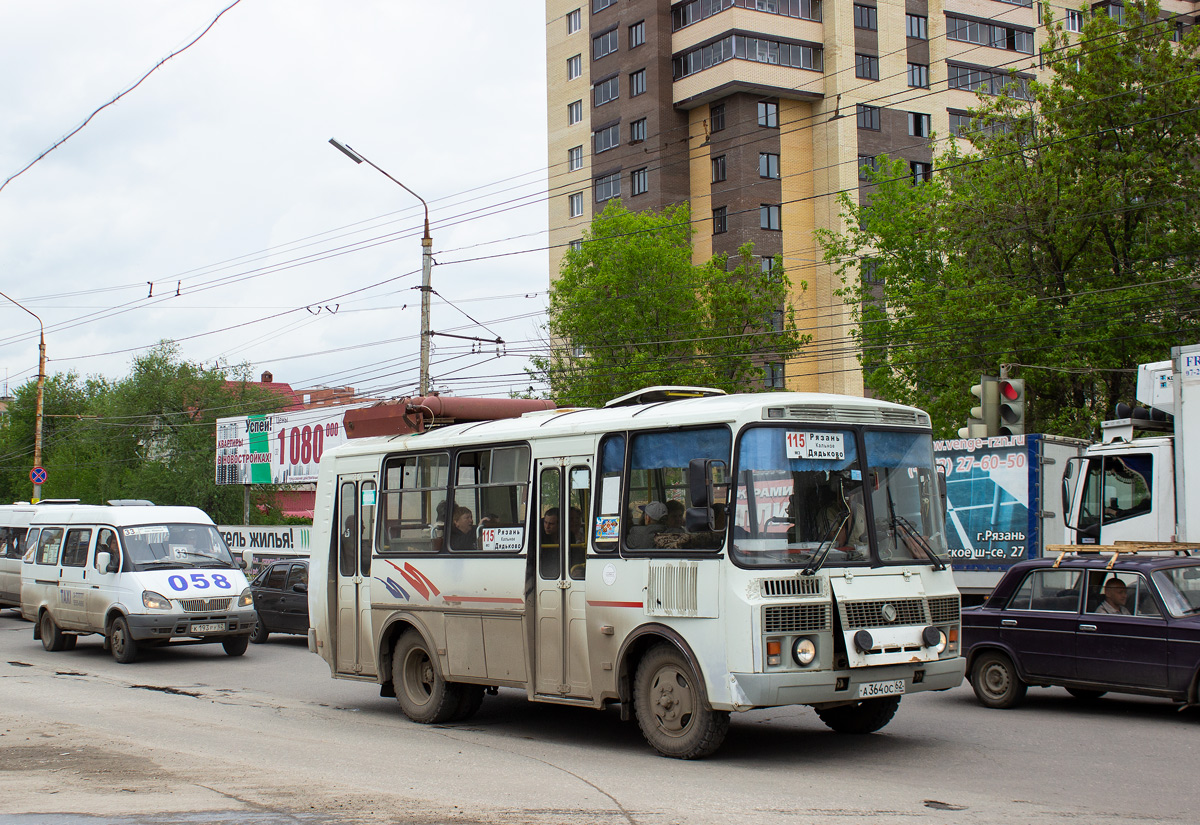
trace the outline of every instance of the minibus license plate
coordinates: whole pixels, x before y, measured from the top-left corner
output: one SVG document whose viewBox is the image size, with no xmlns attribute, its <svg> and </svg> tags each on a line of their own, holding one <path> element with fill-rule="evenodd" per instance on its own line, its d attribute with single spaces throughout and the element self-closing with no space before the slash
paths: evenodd
<svg viewBox="0 0 1200 825">
<path fill-rule="evenodd" d="M 224 630 L 226 627 L 224 623 L 208 623 L 206 624 L 193 624 L 190 629 L 192 633 L 197 633 L 218 632 Z M 861 687 L 868 687 L 867 684 Z"/>
<path fill-rule="evenodd" d="M 860 684 L 858 694 L 859 698 L 865 698 L 881 696 L 903 694 L 905 691 L 905 685 L 903 680 L 888 681 Z"/>
</svg>

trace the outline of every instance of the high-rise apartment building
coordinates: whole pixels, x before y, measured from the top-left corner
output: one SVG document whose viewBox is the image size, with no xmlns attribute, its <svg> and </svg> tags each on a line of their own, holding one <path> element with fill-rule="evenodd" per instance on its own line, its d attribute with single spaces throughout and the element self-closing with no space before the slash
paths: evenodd
<svg viewBox="0 0 1200 825">
<path fill-rule="evenodd" d="M 550 267 L 555 278 L 563 255 L 609 198 L 619 196 L 629 209 L 656 208 L 688 199 L 696 226 L 695 255 L 698 262 L 718 253 L 733 253 L 749 239 L 766 263 L 781 254 L 793 285 L 808 284 L 792 298 L 802 330 L 813 334 L 813 345 L 787 365 L 767 365 L 765 383 L 795 390 L 862 393 L 862 379 L 849 333 L 851 313 L 833 293 L 841 284 L 834 270 L 823 263 L 813 230 L 841 228 L 837 194 L 868 195 L 863 169 L 882 154 L 907 160 L 915 181 L 932 174 L 931 134 L 945 140 L 965 125 L 978 88 L 988 93 L 1038 75 L 1045 10 L 1077 31 L 1083 14 L 1069 2 L 1025 0 L 681 0 L 547 0 L 547 44 Z M 1191 0 L 1162 0 L 1165 14 L 1196 13 Z M 1120 16 L 1121 0 L 1106 0 L 1092 9 Z"/>
</svg>

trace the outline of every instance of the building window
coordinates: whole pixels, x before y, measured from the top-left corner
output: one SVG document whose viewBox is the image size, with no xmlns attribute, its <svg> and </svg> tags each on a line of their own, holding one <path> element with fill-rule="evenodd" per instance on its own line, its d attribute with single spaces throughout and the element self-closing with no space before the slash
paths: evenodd
<svg viewBox="0 0 1200 825">
<path fill-rule="evenodd" d="M 723 154 L 722 156 L 713 157 L 711 161 L 712 173 L 712 183 L 722 182 L 726 180 L 726 158 Z"/>
<path fill-rule="evenodd" d="M 823 71 L 823 53 L 821 43 L 795 44 L 742 35 L 729 35 L 719 40 L 684 53 L 672 59 L 673 79 L 678 80 L 730 60 L 737 59 L 816 71 Z"/>
<path fill-rule="evenodd" d="M 631 172 L 631 195 L 634 196 L 646 193 L 648 190 L 648 168 L 642 168 Z"/>
<path fill-rule="evenodd" d="M 760 270 L 763 275 L 767 277 L 769 281 L 773 282 L 776 280 L 775 265 L 775 259 L 770 256 L 762 256 L 760 259 Z"/>
<path fill-rule="evenodd" d="M 946 16 L 947 39 L 951 41 L 964 42 L 1026 54 L 1033 54 L 1034 46 L 1034 35 L 1032 31 L 1019 29 L 1011 26 L 997 25 L 975 20 Z"/>
<path fill-rule="evenodd" d="M 630 143 L 639 143 L 645 141 L 646 137 L 646 118 L 641 118 L 630 123 Z"/>
<path fill-rule="evenodd" d="M 784 364 L 781 362 L 768 362 L 764 367 L 764 384 L 767 389 L 785 389 L 785 383 Z"/>
<path fill-rule="evenodd" d="M 727 232 L 727 207 L 722 206 L 713 208 L 713 234 L 720 234 Z"/>
<path fill-rule="evenodd" d="M 725 106 L 721 104 L 719 105 L 714 105 L 710 107 L 710 132 L 716 132 L 725 129 Z"/>
<path fill-rule="evenodd" d="M 874 31 L 877 30 L 877 11 L 875 7 L 860 5 L 855 4 L 853 8 L 855 28 Z"/>
<path fill-rule="evenodd" d="M 870 180 L 870 173 L 874 172 L 877 168 L 876 156 L 862 155 L 858 155 L 858 176 L 859 180 L 867 181 Z"/>
<path fill-rule="evenodd" d="M 929 88 L 929 66 L 921 64 L 908 63 L 908 86 L 916 88 Z"/>
<path fill-rule="evenodd" d="M 930 127 L 930 115 L 921 113 L 907 112 L 908 120 L 908 135 L 918 137 L 929 137 Z"/>
<path fill-rule="evenodd" d="M 972 131 L 972 119 L 969 114 L 950 111 L 948 114 L 949 118 L 949 131 L 952 136 L 968 136 L 968 133 Z"/>
<path fill-rule="evenodd" d="M 593 59 L 597 60 L 609 54 L 616 52 L 619 46 L 619 31 L 615 28 L 594 38 L 593 39 Z"/>
<path fill-rule="evenodd" d="M 762 204 L 760 207 L 760 228 L 770 230 L 781 230 L 781 225 L 780 214 L 781 206 L 776 204 Z"/>
<path fill-rule="evenodd" d="M 582 239 L 577 239 L 569 241 L 569 249 L 572 251 L 581 251 L 583 242 Z M 582 194 L 580 194 L 580 200 L 582 205 Z"/>
<path fill-rule="evenodd" d="M 876 131 L 880 131 L 880 111 L 879 107 L 857 104 L 857 126 L 861 129 L 867 129 Z"/>
<path fill-rule="evenodd" d="M 760 127 L 774 128 L 778 128 L 778 104 L 773 102 L 759 102 L 757 105 L 757 122 Z"/>
<path fill-rule="evenodd" d="M 884 281 L 884 277 L 878 274 L 879 262 L 877 259 L 866 258 L 861 261 L 860 266 L 861 277 L 864 284 L 871 286 L 882 284 Z"/>
<path fill-rule="evenodd" d="M 583 165 L 583 146 L 578 146 L 568 150 L 568 171 L 575 171 L 581 169 Z"/>
<path fill-rule="evenodd" d="M 907 37 L 915 39 L 924 40 L 928 40 L 927 25 L 927 17 L 913 14 L 906 14 L 906 23 Z"/>
<path fill-rule="evenodd" d="M 566 14 L 567 28 L 567 34 L 569 35 L 581 30 L 581 9 L 576 9 Z"/>
<path fill-rule="evenodd" d="M 645 21 L 641 21 L 629 26 L 628 32 L 629 48 L 632 49 L 645 43 Z"/>
<path fill-rule="evenodd" d="M 879 61 L 877 56 L 866 55 L 862 54 L 855 54 L 855 76 L 862 79 L 879 80 Z"/>
<path fill-rule="evenodd" d="M 618 123 L 614 125 L 595 131 L 593 135 L 594 141 L 594 154 L 599 154 L 615 147 L 619 145 L 619 135 L 620 127 Z"/>
<path fill-rule="evenodd" d="M 948 88 L 982 92 L 989 95 L 998 95 L 1005 90 L 1013 97 L 1024 100 L 1030 99 L 1026 78 L 1000 70 L 996 71 L 977 67 L 965 66 L 947 63 Z"/>
<path fill-rule="evenodd" d="M 618 98 L 619 96 L 619 76 L 616 76 L 596 83 L 593 88 L 594 96 L 594 105 L 598 107 Z"/>
<path fill-rule="evenodd" d="M 630 93 L 631 97 L 640 95 L 646 93 L 646 76 L 644 68 L 631 74 L 629 79 Z"/>
<path fill-rule="evenodd" d="M 612 198 L 620 197 L 621 193 L 621 178 L 620 173 L 613 173 L 608 175 L 600 177 L 595 180 L 595 199 L 598 204 Z"/>
<path fill-rule="evenodd" d="M 759 176 L 762 178 L 768 178 L 777 179 L 780 177 L 779 166 L 779 155 L 772 153 L 759 153 Z"/>
<path fill-rule="evenodd" d="M 909 163 L 914 184 L 930 180 L 932 176 L 932 168 L 931 164 L 922 162 L 913 161 Z"/>
<path fill-rule="evenodd" d="M 569 210 L 571 218 L 577 218 L 583 216 L 583 192 L 569 194 Z"/>
<path fill-rule="evenodd" d="M 1065 19 L 1065 30 L 1072 32 L 1080 32 L 1082 29 L 1082 13 L 1076 9 L 1067 9 Z"/>
<path fill-rule="evenodd" d="M 567 60 L 567 79 L 572 80 L 581 76 L 582 70 L 581 55 L 575 55 Z"/>
<path fill-rule="evenodd" d="M 583 117 L 582 101 L 575 101 L 568 105 L 568 119 L 569 125 L 572 125 L 581 122 Z"/>
<path fill-rule="evenodd" d="M 607 8 L 613 4 L 616 0 L 593 0 L 592 7 L 593 14 Z"/>
<path fill-rule="evenodd" d="M 736 0 L 691 0 L 672 7 L 672 22 L 674 32 L 737 5 L 761 12 L 766 12 L 801 19 L 821 21 L 821 0 Z"/>
</svg>

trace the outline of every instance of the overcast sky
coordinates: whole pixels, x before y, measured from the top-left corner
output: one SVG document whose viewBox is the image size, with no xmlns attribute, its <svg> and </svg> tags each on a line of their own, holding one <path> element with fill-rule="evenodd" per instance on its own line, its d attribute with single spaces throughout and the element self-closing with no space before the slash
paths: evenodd
<svg viewBox="0 0 1200 825">
<path fill-rule="evenodd" d="M 449 3 L 426 0 L 240 0 L 201 38 L 0 191 L 0 289 L 42 318 L 51 373 L 69 371 L 121 378 L 135 355 L 163 339 L 175 339 L 188 361 L 246 363 L 298 388 L 347 385 L 388 396 L 413 394 L 418 384 L 421 209 L 413 197 L 366 164 L 356 165 L 327 142 L 332 136 L 348 144 L 429 201 L 435 257 L 433 302 L 432 329 L 505 341 L 501 358 L 494 343 L 473 354 L 470 341 L 434 338 L 433 387 L 463 395 L 503 395 L 518 386 L 547 301 L 544 4 Z M 12 176 L 166 57 L 198 36 L 232 0 L 61 0 L 0 2 L 0 183 Z M 10 390 L 37 375 L 37 325 L 33 318 L 0 298 L 0 366 Z"/>
</svg>

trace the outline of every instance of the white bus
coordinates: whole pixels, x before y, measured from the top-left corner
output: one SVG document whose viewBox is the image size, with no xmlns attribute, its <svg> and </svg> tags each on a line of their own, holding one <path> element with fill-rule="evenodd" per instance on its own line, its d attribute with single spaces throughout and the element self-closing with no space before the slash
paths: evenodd
<svg viewBox="0 0 1200 825">
<path fill-rule="evenodd" d="M 965 666 L 959 652 L 959 596 L 944 559 L 943 492 L 935 467 L 928 415 L 916 409 L 862 398 L 786 393 L 731 396 L 686 388 L 651 388 L 595 409 L 559 409 L 500 420 L 456 424 L 418 434 L 354 439 L 322 456 L 311 558 L 309 647 L 328 661 L 333 677 L 378 682 L 414 722 L 463 720 L 478 709 L 486 688 L 517 687 L 531 700 L 599 708 L 618 701 L 625 719 L 635 716 L 648 743 L 665 756 L 692 758 L 713 753 L 726 735 L 731 711 L 796 704 L 813 706 L 827 726 L 842 732 L 871 733 L 890 721 L 904 693 L 952 688 L 961 683 Z"/>
</svg>

